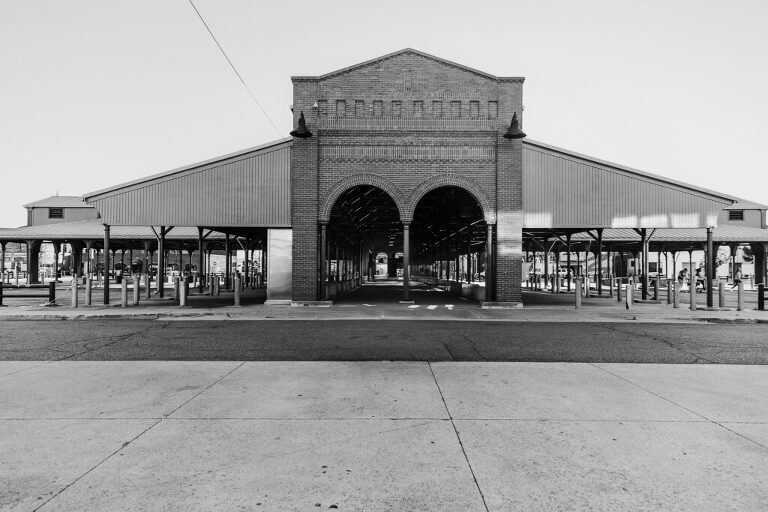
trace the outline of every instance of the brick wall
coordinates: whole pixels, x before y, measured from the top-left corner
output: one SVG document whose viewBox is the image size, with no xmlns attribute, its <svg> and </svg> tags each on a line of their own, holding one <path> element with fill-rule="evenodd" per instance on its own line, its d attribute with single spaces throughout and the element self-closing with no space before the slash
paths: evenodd
<svg viewBox="0 0 768 512">
<path fill-rule="evenodd" d="M 317 77 L 294 77 L 294 127 L 300 110 L 304 110 L 308 127 L 316 135 L 310 139 L 294 141 L 292 160 L 292 218 L 294 233 L 294 299 L 317 298 L 317 222 L 328 218 L 331 207 L 340 193 L 356 184 L 367 183 L 389 190 L 401 210 L 401 218 L 409 221 L 419 199 L 430 190 L 442 185 L 461 186 L 477 198 L 490 223 L 499 219 L 498 242 L 499 300 L 519 301 L 522 252 L 522 150 L 520 141 L 509 141 L 501 137 L 515 112 L 521 117 L 522 78 L 498 78 L 413 51 L 404 51 L 340 71 Z"/>
</svg>

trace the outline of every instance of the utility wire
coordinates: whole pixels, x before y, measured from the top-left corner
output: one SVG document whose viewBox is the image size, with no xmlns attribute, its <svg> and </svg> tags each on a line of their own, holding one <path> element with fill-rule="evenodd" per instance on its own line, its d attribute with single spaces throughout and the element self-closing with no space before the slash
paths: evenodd
<svg viewBox="0 0 768 512">
<path fill-rule="evenodd" d="M 275 129 L 281 136 L 282 133 L 264 109 L 254 94 L 248 86 L 221 45 L 218 41 L 192 0 L 188 0 L 190 5 L 194 10 L 199 18 L 225 58 L 251 97 L 256 104 Z"/>
</svg>

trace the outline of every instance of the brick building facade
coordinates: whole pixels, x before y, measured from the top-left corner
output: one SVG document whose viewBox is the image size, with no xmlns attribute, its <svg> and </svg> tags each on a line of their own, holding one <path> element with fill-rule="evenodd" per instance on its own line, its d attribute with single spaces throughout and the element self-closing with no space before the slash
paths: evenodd
<svg viewBox="0 0 768 512">
<path fill-rule="evenodd" d="M 318 77 L 293 77 L 294 93 L 293 104 L 295 125 L 302 112 L 313 137 L 294 140 L 291 159 L 291 202 L 293 237 L 293 300 L 316 300 L 319 296 L 319 230 L 330 221 L 331 211 L 338 198 L 352 187 L 364 185 L 382 189 L 394 201 L 403 227 L 411 224 L 418 202 L 429 192 L 441 187 L 456 187 L 469 193 L 477 203 L 493 237 L 494 271 L 495 294 L 486 297 L 505 303 L 521 303 L 522 221 L 522 141 L 504 139 L 503 135 L 514 114 L 521 116 L 523 77 L 497 77 L 413 50 L 405 50 Z"/>
</svg>

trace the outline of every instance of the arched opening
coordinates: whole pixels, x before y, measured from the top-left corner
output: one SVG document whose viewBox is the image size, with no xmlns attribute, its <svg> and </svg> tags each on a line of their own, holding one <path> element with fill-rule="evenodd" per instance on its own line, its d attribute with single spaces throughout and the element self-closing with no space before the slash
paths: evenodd
<svg viewBox="0 0 768 512">
<path fill-rule="evenodd" d="M 397 204 L 388 193 L 377 187 L 369 185 L 359 185 L 348 189 L 340 195 L 333 205 L 327 226 L 321 224 L 320 257 L 320 296 L 322 300 L 334 299 L 366 282 L 403 280 L 398 275 L 398 256 L 402 270 L 403 229 Z"/>
<path fill-rule="evenodd" d="M 488 241 L 492 234 L 485 220 L 484 213 L 478 201 L 467 190 L 454 186 L 446 186 L 432 189 L 417 202 L 411 227 L 411 256 L 410 261 L 412 278 L 475 301 L 492 300 L 485 295 L 486 284 L 490 275 L 488 252 Z"/>
</svg>

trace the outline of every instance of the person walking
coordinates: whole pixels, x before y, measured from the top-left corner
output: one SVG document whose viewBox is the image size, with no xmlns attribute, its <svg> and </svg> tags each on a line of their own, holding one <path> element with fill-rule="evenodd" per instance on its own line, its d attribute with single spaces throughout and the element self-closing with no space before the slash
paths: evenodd
<svg viewBox="0 0 768 512">
<path fill-rule="evenodd" d="M 686 282 L 688 269 L 687 268 L 683 268 L 678 274 L 677 279 L 679 286 L 679 290 L 681 290 L 682 292 L 683 287 Z"/>
<path fill-rule="evenodd" d="M 737 270 L 734 276 L 733 284 L 731 288 L 731 292 L 732 291 L 739 286 L 738 285 L 742 282 L 742 274 L 741 269 Z"/>
</svg>

